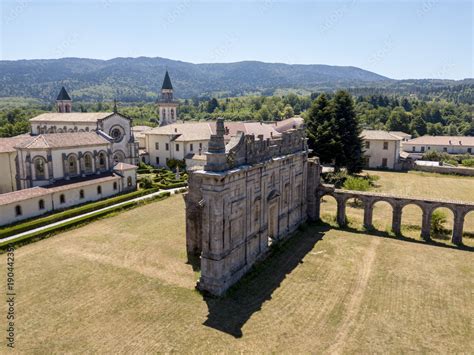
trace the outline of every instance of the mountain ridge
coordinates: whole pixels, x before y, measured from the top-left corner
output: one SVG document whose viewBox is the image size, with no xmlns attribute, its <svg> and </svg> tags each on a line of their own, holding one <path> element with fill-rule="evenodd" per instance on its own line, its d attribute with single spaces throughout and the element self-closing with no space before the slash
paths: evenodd
<svg viewBox="0 0 474 355">
<path fill-rule="evenodd" d="M 178 98 L 187 98 L 206 95 L 237 96 L 255 92 L 271 94 L 278 89 L 308 91 L 336 88 L 343 86 L 358 86 L 383 82 L 389 82 L 393 80 L 384 76 L 352 66 L 334 66 L 323 64 L 298 64 L 270 63 L 251 60 L 227 63 L 193 63 L 160 57 L 119 57 L 108 59 L 97 59 L 70 57 L 57 59 L 10 60 L 0 61 L 0 97 L 24 96 L 47 100 L 54 98 L 61 86 L 65 86 L 75 99 L 87 101 L 117 98 L 126 101 L 151 101 L 158 95 L 166 68 L 168 69 Z"/>
</svg>

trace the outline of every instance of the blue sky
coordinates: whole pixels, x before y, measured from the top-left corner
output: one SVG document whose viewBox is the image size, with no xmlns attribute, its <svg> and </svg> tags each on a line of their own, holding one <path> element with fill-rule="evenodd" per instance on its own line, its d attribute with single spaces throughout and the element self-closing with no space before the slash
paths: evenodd
<svg viewBox="0 0 474 355">
<path fill-rule="evenodd" d="M 460 79 L 474 76 L 473 51 L 473 6 L 471 1 L 422 0 L 402 1 L 366 1 L 362 0 L 332 1 L 278 1 L 272 0 L 222 1 L 216 2 L 193 0 L 153 1 L 84 0 L 80 1 L 1 0 L 1 31 L 0 56 L 2 60 L 44 58 L 79 57 L 106 59 L 117 57 L 157 56 L 196 63 L 211 62 L 230 62 L 244 60 L 257 60 L 269 62 L 355 66 L 397 79 L 412 78 L 439 78 Z"/>
</svg>

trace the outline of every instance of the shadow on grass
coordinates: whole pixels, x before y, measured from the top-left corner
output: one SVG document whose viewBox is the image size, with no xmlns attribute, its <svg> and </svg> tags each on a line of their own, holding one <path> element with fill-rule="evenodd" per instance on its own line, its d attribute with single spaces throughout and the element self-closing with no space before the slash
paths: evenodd
<svg viewBox="0 0 474 355">
<path fill-rule="evenodd" d="M 208 317 L 204 325 L 226 333 L 238 338 L 242 337 L 242 327 L 254 313 L 260 310 L 264 302 L 270 300 L 273 293 L 280 285 L 285 278 L 301 263 L 306 254 L 312 250 L 317 243 L 331 227 L 321 224 L 312 224 L 303 228 L 285 242 L 276 245 L 266 259 L 260 263 L 227 292 L 224 297 L 218 298 L 205 295 L 204 299 L 208 307 Z"/>
<path fill-rule="evenodd" d="M 420 240 L 407 237 L 402 234 L 395 235 L 386 231 L 381 231 L 373 228 L 369 230 L 362 230 L 358 229 L 348 226 L 342 228 L 332 225 L 328 224 L 332 229 L 346 231 L 357 234 L 362 234 L 391 239 L 400 240 L 413 243 L 427 245 L 452 249 L 472 252 L 474 251 L 474 247 L 468 246 L 462 244 L 457 246 L 455 245 L 451 245 L 441 242 L 436 241 L 435 239 L 445 240 L 449 240 L 452 238 L 449 236 L 445 239 L 444 237 L 437 235 L 434 240 L 433 238 L 426 240 Z"/>
</svg>

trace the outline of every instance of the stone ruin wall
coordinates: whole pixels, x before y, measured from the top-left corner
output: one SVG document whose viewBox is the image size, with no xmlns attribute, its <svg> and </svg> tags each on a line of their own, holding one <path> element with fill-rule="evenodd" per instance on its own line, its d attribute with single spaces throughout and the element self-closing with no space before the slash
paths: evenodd
<svg viewBox="0 0 474 355">
<path fill-rule="evenodd" d="M 303 130 L 294 130 L 284 133 L 281 137 L 265 140 L 261 137 L 239 133 L 225 147 L 223 141 L 223 121 L 219 120 L 217 134 L 211 138 L 205 169 L 191 173 L 189 180 L 189 191 L 185 197 L 186 207 L 187 254 L 200 256 L 201 277 L 198 283 L 200 289 L 216 295 L 221 295 L 247 272 L 255 262 L 267 255 L 270 245 L 287 237 L 301 224 L 317 212 L 316 189 L 319 184 L 320 165 L 317 159 L 308 159 L 308 150 Z"/>
</svg>

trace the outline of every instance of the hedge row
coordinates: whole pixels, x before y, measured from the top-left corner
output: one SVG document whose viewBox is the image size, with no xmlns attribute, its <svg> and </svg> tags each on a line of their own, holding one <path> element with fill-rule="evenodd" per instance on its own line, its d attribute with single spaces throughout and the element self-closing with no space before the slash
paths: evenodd
<svg viewBox="0 0 474 355">
<path fill-rule="evenodd" d="M 99 211 L 95 213 L 89 215 L 80 217 L 72 221 L 65 222 L 61 224 L 47 228 L 43 230 L 26 235 L 19 238 L 12 242 L 2 241 L 0 239 L 0 249 L 3 249 L 7 245 L 13 244 L 17 244 L 26 240 L 30 240 L 36 238 L 40 238 L 45 236 L 49 234 L 56 233 L 84 223 L 93 221 L 103 216 L 141 204 L 146 202 L 147 203 L 158 199 L 162 199 L 171 196 L 170 192 L 164 192 L 156 196 L 145 201 L 142 200 L 138 201 L 130 201 L 123 205 L 104 211 Z"/>
<path fill-rule="evenodd" d="M 170 189 L 182 187 L 186 187 L 187 186 L 187 182 L 177 182 L 175 183 L 155 183 L 154 185 L 162 189 Z"/>
<path fill-rule="evenodd" d="M 12 225 L 0 229 L 0 239 L 6 238 L 6 237 L 20 233 L 65 219 L 89 212 L 138 197 L 158 191 L 159 187 L 149 189 L 136 191 L 99 201 L 90 203 L 74 208 L 69 209 L 64 211 L 51 214 L 47 216 L 28 220 Z"/>
</svg>

